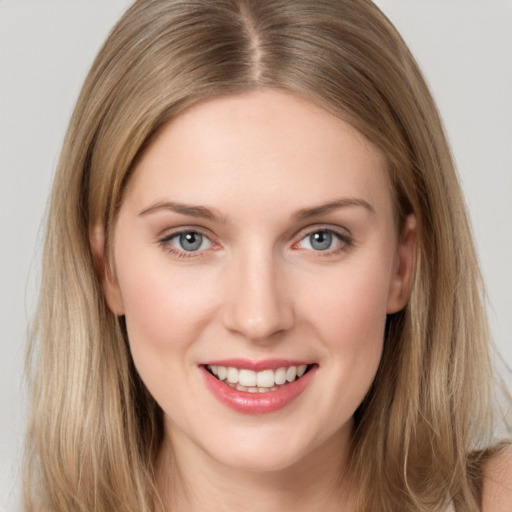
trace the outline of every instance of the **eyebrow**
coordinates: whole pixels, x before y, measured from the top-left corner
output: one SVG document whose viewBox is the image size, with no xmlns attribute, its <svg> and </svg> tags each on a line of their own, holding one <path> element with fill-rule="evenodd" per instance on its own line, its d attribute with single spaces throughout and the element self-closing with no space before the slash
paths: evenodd
<svg viewBox="0 0 512 512">
<path fill-rule="evenodd" d="M 212 209 L 202 206 L 191 205 L 173 201 L 162 201 L 151 205 L 140 212 L 138 216 L 143 216 L 160 211 L 169 210 L 180 214 L 198 218 L 202 218 L 218 222 L 224 223 L 225 219 L 221 214 Z"/>
<path fill-rule="evenodd" d="M 226 223 L 226 218 L 215 210 L 204 206 L 193 205 L 172 201 L 160 201 L 149 206 L 140 212 L 138 216 L 145 216 L 156 212 L 168 210 L 184 215 L 193 217 L 206 219 L 220 223 Z M 319 216 L 324 215 L 340 208 L 353 207 L 362 207 L 370 213 L 375 214 L 374 208 L 366 200 L 355 198 L 342 198 L 317 206 L 298 210 L 292 217 L 298 220 L 304 220 Z"/>
<path fill-rule="evenodd" d="M 336 200 L 321 205 L 299 210 L 299 211 L 293 216 L 299 220 L 305 220 L 314 217 L 324 215 L 340 208 L 353 207 L 362 207 L 370 213 L 375 215 L 375 211 L 371 204 L 362 199 L 356 198 L 344 198 Z"/>
</svg>

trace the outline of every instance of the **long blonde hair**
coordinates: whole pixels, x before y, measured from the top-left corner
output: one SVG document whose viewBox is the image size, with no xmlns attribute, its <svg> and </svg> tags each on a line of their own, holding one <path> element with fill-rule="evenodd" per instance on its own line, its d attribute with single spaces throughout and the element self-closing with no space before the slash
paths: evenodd
<svg viewBox="0 0 512 512">
<path fill-rule="evenodd" d="M 412 211 L 418 222 L 418 246 L 415 282 L 410 301 L 404 310 L 388 318 L 383 358 L 370 393 L 358 409 L 351 458 L 351 476 L 360 488 L 359 510 L 400 511 L 439 510 L 451 501 L 457 511 L 479 511 L 479 483 L 482 463 L 493 440 L 493 381 L 482 284 L 465 208 L 438 112 L 416 63 L 391 23 L 370 0 L 137 0 L 116 25 L 101 50 L 87 78 L 69 126 L 58 167 L 48 217 L 40 301 L 28 355 L 33 407 L 27 440 L 26 493 L 28 510 L 147 512 L 159 509 L 154 466 L 163 438 L 162 413 L 139 378 L 131 360 L 122 319 L 116 318 L 107 307 L 91 248 L 90 230 L 98 222 L 103 226 L 108 243 L 125 186 L 138 156 L 167 122 L 201 99 L 265 87 L 284 89 L 301 96 L 352 124 L 386 154 L 389 164 L 399 228 Z"/>
</svg>

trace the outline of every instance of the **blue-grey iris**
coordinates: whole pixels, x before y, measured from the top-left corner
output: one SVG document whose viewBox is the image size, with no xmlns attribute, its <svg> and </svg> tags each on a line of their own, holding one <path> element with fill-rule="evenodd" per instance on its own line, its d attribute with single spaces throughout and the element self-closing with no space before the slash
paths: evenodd
<svg viewBox="0 0 512 512">
<path fill-rule="evenodd" d="M 186 251 L 194 251 L 198 250 L 201 246 L 203 242 L 203 237 L 200 233 L 194 232 L 188 232 L 182 233 L 179 237 L 179 242 L 182 249 Z"/>
<path fill-rule="evenodd" d="M 309 240 L 312 248 L 319 251 L 323 251 L 328 249 L 331 247 L 333 239 L 333 234 L 327 231 L 319 231 L 314 233 L 309 236 Z"/>
</svg>

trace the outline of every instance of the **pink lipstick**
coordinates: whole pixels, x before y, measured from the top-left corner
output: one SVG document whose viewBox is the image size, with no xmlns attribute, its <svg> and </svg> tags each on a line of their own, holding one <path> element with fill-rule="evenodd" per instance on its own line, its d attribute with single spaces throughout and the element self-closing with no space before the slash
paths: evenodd
<svg viewBox="0 0 512 512">
<path fill-rule="evenodd" d="M 207 386 L 214 396 L 223 404 L 238 412 L 249 414 L 263 414 L 277 411 L 287 406 L 305 390 L 312 380 L 317 369 L 318 365 L 299 361 L 277 359 L 253 362 L 248 360 L 230 359 L 200 364 L 200 368 Z"/>
</svg>

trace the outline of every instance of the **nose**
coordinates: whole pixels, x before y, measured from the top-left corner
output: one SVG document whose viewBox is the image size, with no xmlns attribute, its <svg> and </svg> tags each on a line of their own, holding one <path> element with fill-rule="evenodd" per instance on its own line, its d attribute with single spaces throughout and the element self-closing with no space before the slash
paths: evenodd
<svg viewBox="0 0 512 512">
<path fill-rule="evenodd" d="M 232 273 L 230 280 L 231 284 L 228 288 L 229 297 L 226 298 L 223 315 L 225 327 L 232 332 L 235 332 L 254 342 L 265 342 L 274 339 L 276 334 L 285 332 L 291 328 L 294 322 L 294 314 L 291 294 L 284 277 L 272 254 L 265 254 L 261 251 L 246 251 L 244 255 L 238 258 L 233 262 Z"/>
</svg>

